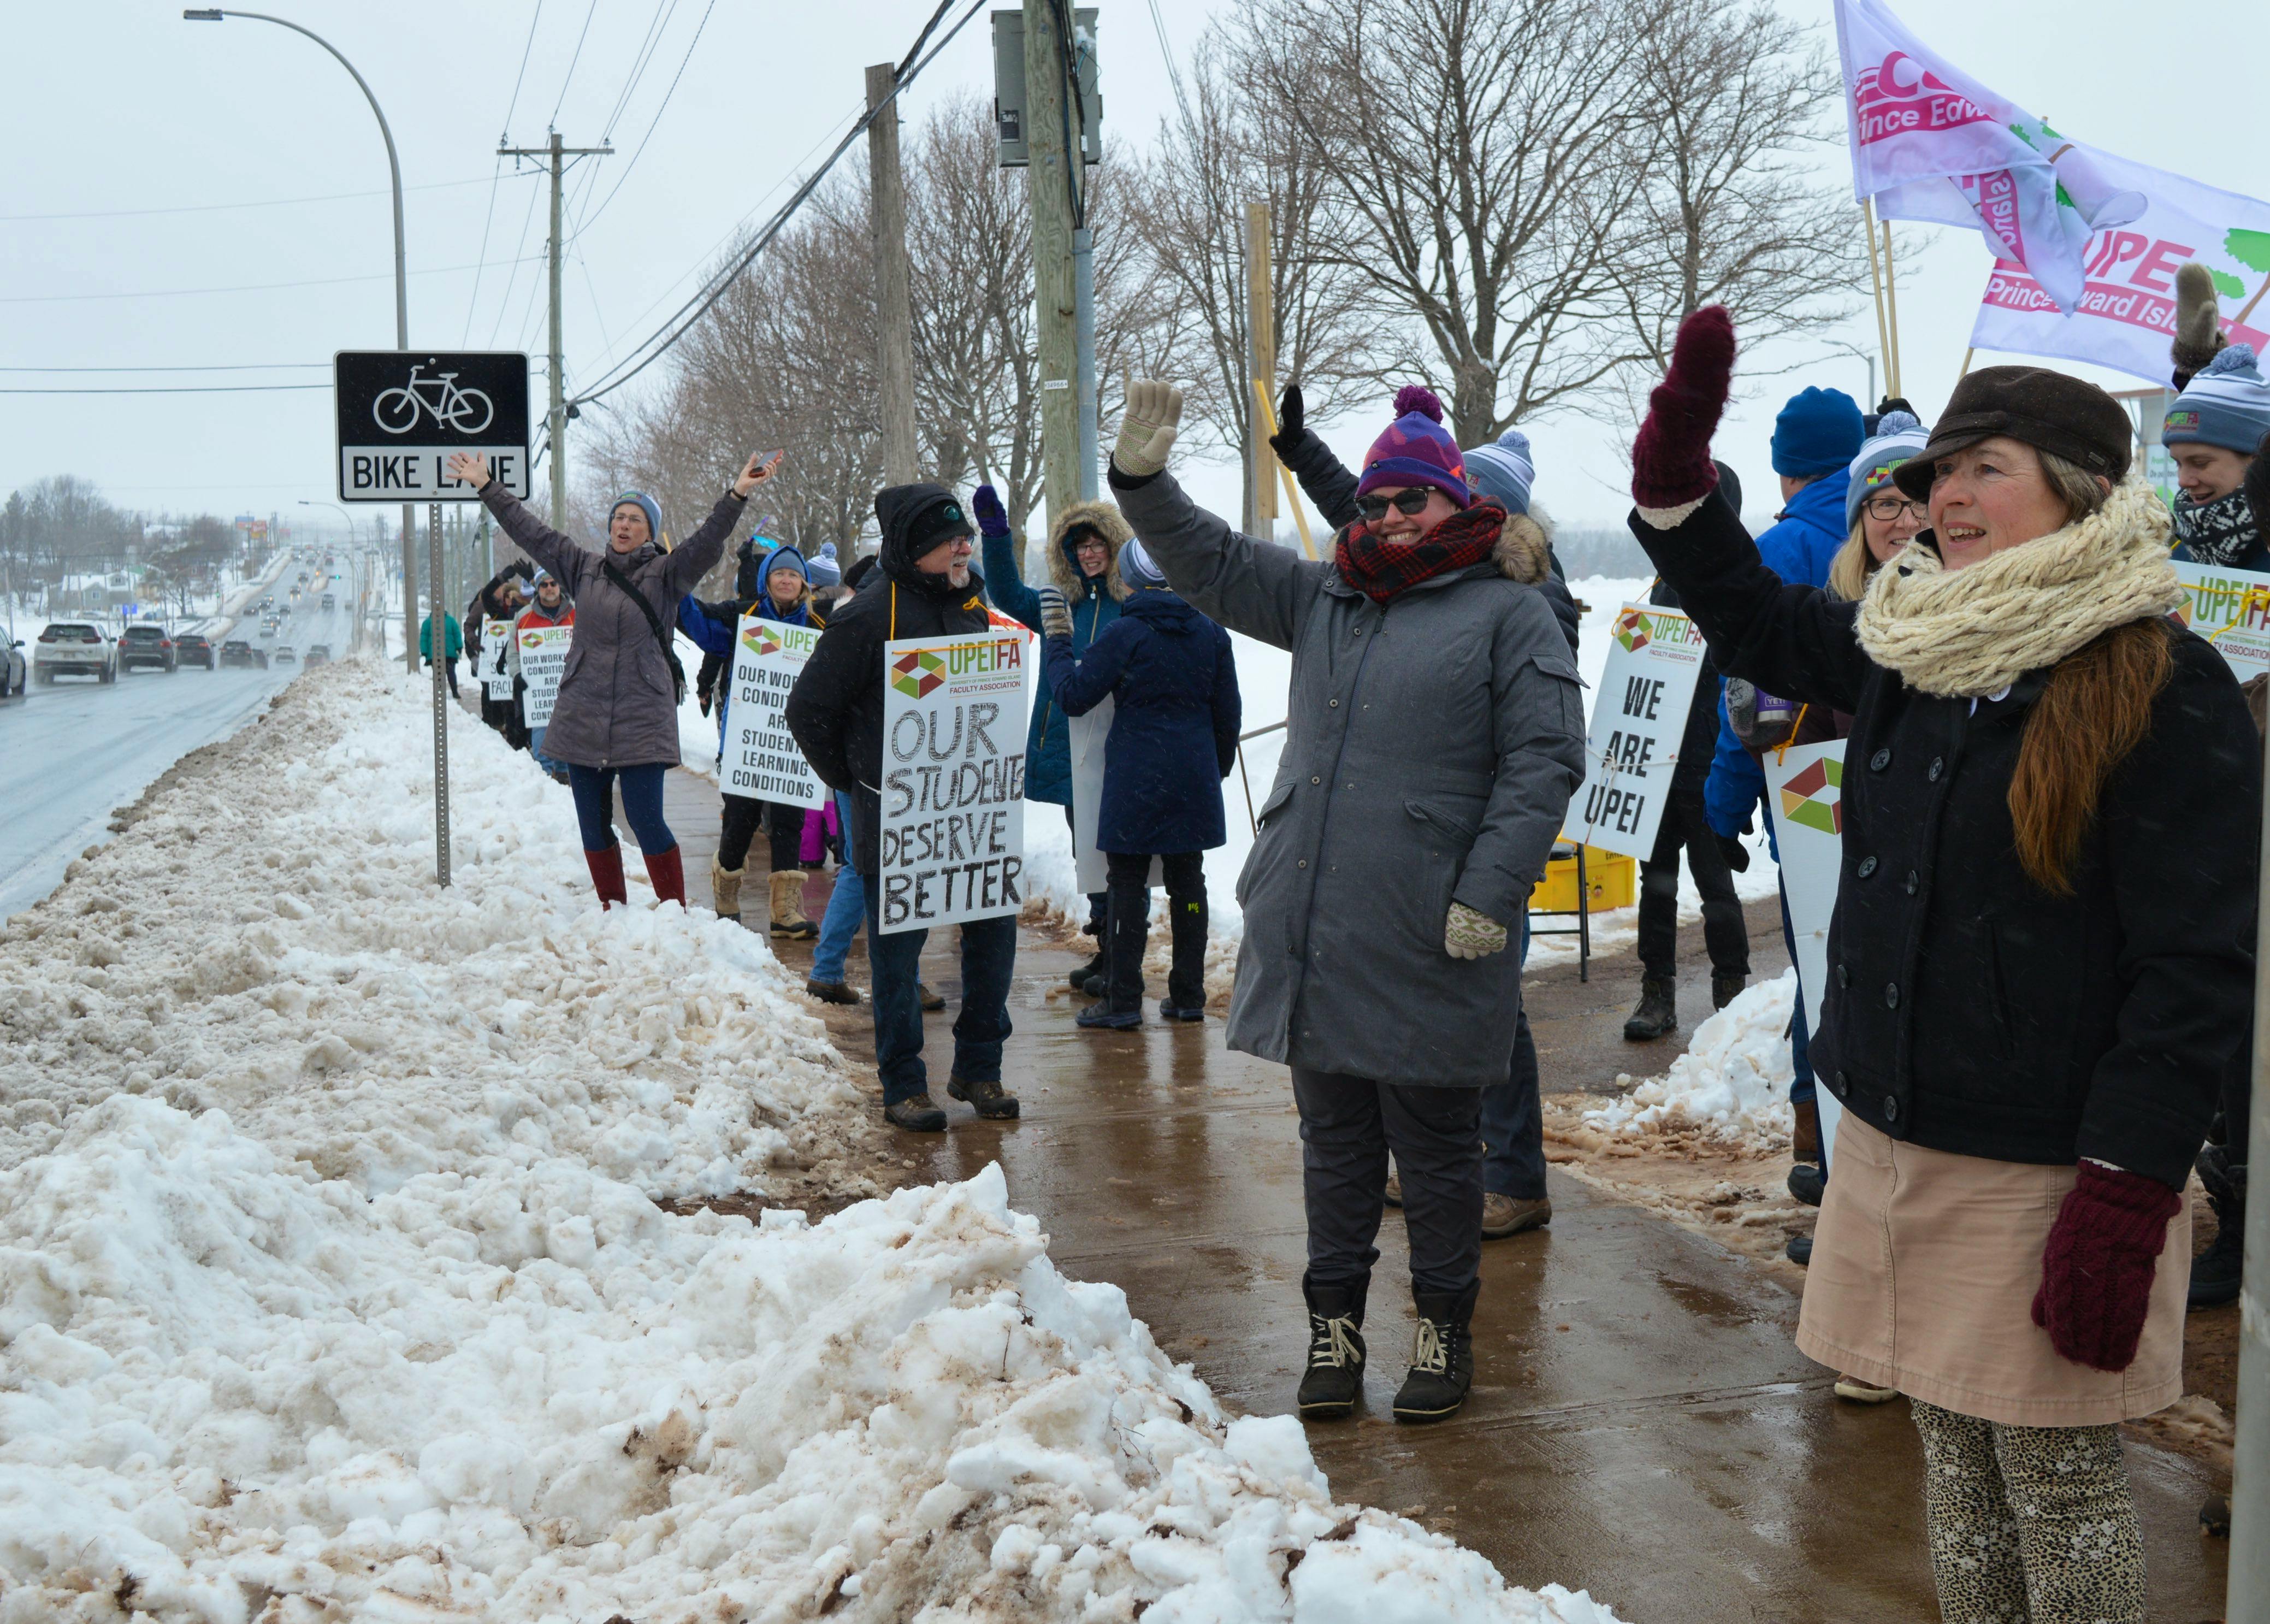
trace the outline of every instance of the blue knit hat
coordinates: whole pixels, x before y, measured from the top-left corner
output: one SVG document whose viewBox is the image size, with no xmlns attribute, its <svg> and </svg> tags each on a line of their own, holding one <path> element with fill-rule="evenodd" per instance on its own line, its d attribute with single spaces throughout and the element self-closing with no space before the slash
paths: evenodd
<svg viewBox="0 0 2270 1624">
<path fill-rule="evenodd" d="M 780 544 L 765 556 L 760 571 L 760 582 L 768 586 L 769 575 L 782 569 L 794 569 L 804 577 L 808 586 L 813 582 L 813 574 L 801 551 L 791 544 Z"/>
<path fill-rule="evenodd" d="M 1822 475 L 1845 470 L 1860 450 L 1866 434 L 1862 413 L 1857 403 L 1841 390 L 1809 387 L 1789 400 L 1777 417 L 1771 441 L 1771 463 L 1777 473 L 1792 478 Z"/>
<path fill-rule="evenodd" d="M 1466 479 L 1478 495 L 1494 498 L 1511 514 L 1526 514 L 1535 474 L 1530 440 L 1519 428 L 1509 428 L 1495 441 L 1465 452 Z"/>
<path fill-rule="evenodd" d="M 618 496 L 611 505 L 609 521 L 611 525 L 614 511 L 627 503 L 640 508 L 647 520 L 649 529 L 649 539 L 659 546 L 664 536 L 661 513 L 657 502 L 649 495 L 636 491 L 627 491 Z"/>
<path fill-rule="evenodd" d="M 1399 389 L 1393 405 L 1398 416 L 1369 451 L 1356 492 L 1360 496 L 1384 486 L 1400 488 L 1425 486 L 1443 491 L 1462 508 L 1472 505 L 1473 493 L 1465 479 L 1464 458 L 1451 436 L 1441 426 L 1443 409 L 1438 398 L 1423 386 L 1411 385 Z"/>
<path fill-rule="evenodd" d="M 2220 352 L 2179 395 L 2164 419 L 2162 437 L 2162 445 L 2193 443 L 2221 447 L 2251 456 L 2270 431 L 2270 384 L 2263 377 L 2252 345 L 2235 343 Z"/>
<path fill-rule="evenodd" d="M 1139 539 L 1131 538 L 1120 548 L 1117 561 L 1122 579 L 1131 587 L 1138 590 L 1162 589 L 1168 585 L 1163 573 L 1145 550 Z"/>
<path fill-rule="evenodd" d="M 831 587 L 840 583 L 841 576 L 835 542 L 824 543 L 818 555 L 808 560 L 807 575 L 812 585 L 821 587 Z"/>
<path fill-rule="evenodd" d="M 1929 439 L 1929 433 L 1914 415 L 1895 410 L 1882 414 L 1874 434 L 1864 443 L 1858 456 L 1850 463 L 1846 512 L 1847 529 L 1857 521 L 1862 506 L 1872 494 L 1891 481 L 1895 469 L 1922 453 Z"/>
</svg>

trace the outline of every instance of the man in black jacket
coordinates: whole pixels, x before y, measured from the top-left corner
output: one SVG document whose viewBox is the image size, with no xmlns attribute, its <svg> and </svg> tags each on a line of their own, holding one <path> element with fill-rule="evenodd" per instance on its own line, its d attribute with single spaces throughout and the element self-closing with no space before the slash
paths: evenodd
<svg viewBox="0 0 2270 1624">
<path fill-rule="evenodd" d="M 927 930 L 882 932 L 878 914 L 885 704 L 885 645 L 892 640 L 984 632 L 990 625 L 981 579 L 969 567 L 975 532 L 953 493 L 932 483 L 886 487 L 875 500 L 881 539 L 875 580 L 842 605 L 821 635 L 786 705 L 785 718 L 809 764 L 825 782 L 849 796 L 853 814 L 849 837 L 851 861 L 865 885 L 875 1039 L 886 1121 L 915 1131 L 942 1131 L 947 1119 L 928 1094 L 917 973 Z M 1000 1089 L 1001 1053 L 1012 1028 L 1005 1005 L 1016 953 L 1016 918 L 1005 915 L 960 924 L 964 994 L 947 1092 L 990 1119 L 1018 1116 L 1019 1101 Z"/>
</svg>

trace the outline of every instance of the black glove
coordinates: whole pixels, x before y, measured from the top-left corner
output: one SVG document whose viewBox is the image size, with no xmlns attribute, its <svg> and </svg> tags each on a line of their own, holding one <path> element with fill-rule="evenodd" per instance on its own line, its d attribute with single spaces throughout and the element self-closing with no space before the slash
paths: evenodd
<svg viewBox="0 0 2270 1624">
<path fill-rule="evenodd" d="M 1714 833 L 1714 836 L 1731 869 L 1736 872 L 1746 872 L 1750 862 L 1750 852 L 1738 836 L 1717 834 Z"/>
<path fill-rule="evenodd" d="M 710 714 L 713 701 L 713 691 L 704 689 L 698 692 L 699 708 L 701 715 L 706 717 Z"/>
<path fill-rule="evenodd" d="M 1287 385 L 1280 398 L 1278 412 L 1278 433 L 1269 438 L 1269 443 L 1280 457 L 1288 457 L 1300 442 L 1304 426 L 1304 400 L 1297 382 Z"/>
</svg>

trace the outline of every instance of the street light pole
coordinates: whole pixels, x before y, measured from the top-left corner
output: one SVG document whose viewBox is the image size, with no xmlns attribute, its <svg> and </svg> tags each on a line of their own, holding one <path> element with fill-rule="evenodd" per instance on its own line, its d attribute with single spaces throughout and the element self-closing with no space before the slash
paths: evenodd
<svg viewBox="0 0 2270 1624">
<path fill-rule="evenodd" d="M 365 95 L 380 126 L 388 155 L 391 180 L 397 350 L 408 350 L 403 188 L 397 149 L 387 121 L 373 91 L 351 62 L 329 41 L 300 24 L 273 15 L 217 8 L 184 9 L 183 19 L 218 22 L 228 18 L 268 21 L 300 33 L 321 46 L 345 68 Z M 407 503 L 402 508 L 401 543 L 404 579 L 404 622 L 406 670 L 413 676 L 417 671 L 416 591 L 417 571 L 414 547 L 415 508 Z"/>
</svg>

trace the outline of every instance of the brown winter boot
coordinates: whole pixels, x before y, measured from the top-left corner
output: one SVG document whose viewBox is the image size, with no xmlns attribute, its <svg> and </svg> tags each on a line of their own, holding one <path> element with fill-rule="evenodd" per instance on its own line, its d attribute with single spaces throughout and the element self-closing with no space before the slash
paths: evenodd
<svg viewBox="0 0 2270 1624">
<path fill-rule="evenodd" d="M 1665 1036 L 1678 1028 L 1675 997 L 1677 982 L 1670 977 L 1643 976 L 1641 1000 L 1624 1025 L 1623 1034 L 1628 1042 L 1653 1042 Z"/>
<path fill-rule="evenodd" d="M 774 937 L 804 940 L 818 937 L 818 925 L 805 917 L 801 902 L 806 874 L 800 868 L 773 872 L 770 877 L 770 932 Z"/>
<path fill-rule="evenodd" d="M 1816 1101 L 1809 1100 L 1796 1103 L 1793 1108 L 1792 1157 L 1793 1162 L 1817 1165 L 1821 1160 L 1821 1130 Z"/>
<path fill-rule="evenodd" d="M 713 856 L 713 892 L 716 913 L 720 919 L 738 921 L 740 916 L 740 893 L 745 869 L 727 869 Z"/>
</svg>

